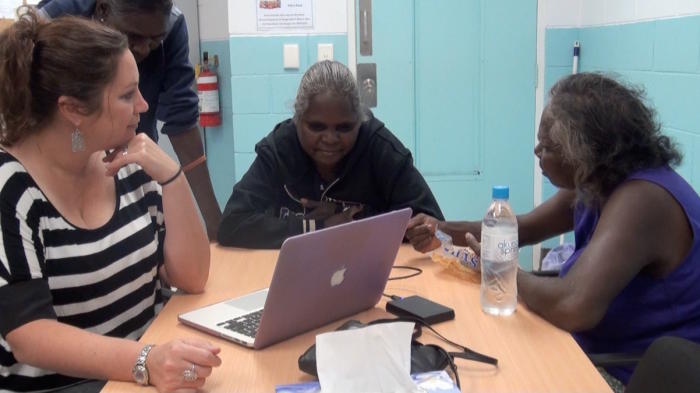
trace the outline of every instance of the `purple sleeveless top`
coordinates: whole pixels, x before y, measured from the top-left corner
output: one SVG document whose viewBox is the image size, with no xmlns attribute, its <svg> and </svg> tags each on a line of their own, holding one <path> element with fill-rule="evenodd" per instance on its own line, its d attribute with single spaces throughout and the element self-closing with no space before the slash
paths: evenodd
<svg viewBox="0 0 700 393">
<path fill-rule="evenodd" d="M 635 179 L 649 181 L 662 187 L 674 197 L 684 210 L 693 232 L 693 241 L 689 253 L 677 268 L 664 278 L 659 279 L 640 273 L 612 300 L 603 318 L 595 328 L 572 335 L 586 353 L 642 353 L 655 338 L 666 335 L 682 337 L 700 343 L 700 197 L 686 181 L 673 170 L 667 167 L 661 168 L 642 170 L 630 175 L 627 180 Z M 579 205 L 575 207 L 574 224 L 576 251 L 562 266 L 560 276 L 564 276 L 576 262 L 591 238 L 600 216 L 599 211 Z M 634 368 L 613 367 L 606 370 L 626 384 Z"/>
</svg>

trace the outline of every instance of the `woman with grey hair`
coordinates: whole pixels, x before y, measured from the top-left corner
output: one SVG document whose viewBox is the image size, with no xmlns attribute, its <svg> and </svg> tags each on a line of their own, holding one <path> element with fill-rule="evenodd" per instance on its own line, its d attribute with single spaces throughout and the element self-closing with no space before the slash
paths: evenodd
<svg viewBox="0 0 700 393">
<path fill-rule="evenodd" d="M 410 206 L 415 213 L 424 213 L 442 219 L 442 213 L 426 182 L 413 164 L 411 153 L 371 112 L 362 109 L 354 76 L 341 62 L 323 61 L 311 66 L 303 76 L 297 94 L 293 118 L 279 123 L 274 130 L 256 145 L 257 157 L 247 172 L 235 186 L 226 207 L 218 235 L 219 243 L 223 245 L 253 248 L 279 248 L 287 237 Z"/>
<path fill-rule="evenodd" d="M 550 101 L 542 115 L 535 152 L 544 175 L 561 190 L 528 214 L 518 216 L 520 245 L 533 244 L 574 229 L 576 242 L 574 254 L 564 263 L 558 277 L 541 277 L 519 270 L 517 280 L 519 297 L 531 309 L 562 329 L 572 332 L 580 345 L 587 353 L 642 353 L 655 338 L 674 335 L 700 343 L 700 196 L 672 167 L 680 162 L 681 156 L 654 118 L 654 111 L 645 103 L 642 91 L 625 85 L 601 74 L 583 73 L 563 78 L 550 90 Z M 433 248 L 434 236 L 430 229 L 437 225 L 464 244 L 479 250 L 480 221 L 441 223 L 426 215 L 410 221 L 407 235 L 416 249 L 424 252 Z M 606 370 L 626 385 L 632 371 L 630 367 L 614 367 Z"/>
</svg>

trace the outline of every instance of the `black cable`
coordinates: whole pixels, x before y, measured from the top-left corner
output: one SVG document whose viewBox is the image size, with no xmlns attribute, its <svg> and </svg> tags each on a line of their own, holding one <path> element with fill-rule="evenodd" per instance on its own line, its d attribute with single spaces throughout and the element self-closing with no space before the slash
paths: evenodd
<svg viewBox="0 0 700 393">
<path fill-rule="evenodd" d="M 409 270 L 413 271 L 413 273 L 402 276 L 388 278 L 388 280 L 398 280 L 405 279 L 417 276 L 423 273 L 422 269 L 414 267 L 406 266 L 394 266 L 391 268 Z"/>
<path fill-rule="evenodd" d="M 398 280 L 410 278 L 422 274 L 422 269 L 414 267 L 404 266 L 392 266 L 392 268 L 400 269 L 409 270 L 413 271 L 413 273 L 402 276 L 388 278 L 388 280 Z M 393 300 L 398 300 L 402 297 L 395 295 L 391 295 L 384 293 L 382 295 Z"/>
<path fill-rule="evenodd" d="M 462 350 L 462 352 L 447 352 L 451 355 L 461 358 L 474 361 L 490 364 L 498 367 L 498 359 L 482 354 L 455 342 L 447 338 L 435 330 L 431 325 L 420 318 L 412 316 L 402 316 L 392 319 L 388 318 L 384 319 L 378 319 L 370 322 L 367 324 L 372 324 L 401 321 L 409 321 L 419 323 L 430 331 L 443 341 Z"/>
</svg>

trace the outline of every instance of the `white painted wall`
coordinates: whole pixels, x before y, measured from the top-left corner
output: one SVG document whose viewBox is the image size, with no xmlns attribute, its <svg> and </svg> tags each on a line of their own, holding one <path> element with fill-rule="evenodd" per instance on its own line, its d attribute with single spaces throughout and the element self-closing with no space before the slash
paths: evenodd
<svg viewBox="0 0 700 393">
<path fill-rule="evenodd" d="M 174 0 L 174 5 L 179 8 L 185 17 L 188 33 L 189 58 L 191 63 L 195 64 L 199 62 L 199 46 L 200 42 L 199 29 L 198 5 L 196 0 Z"/>
<path fill-rule="evenodd" d="M 700 1 L 696 0 L 539 0 L 539 7 L 543 12 L 538 22 L 548 27 L 574 27 L 626 23 L 656 19 L 700 14 Z"/>
<path fill-rule="evenodd" d="M 696 0 L 579 0 L 581 3 L 581 16 L 580 25 L 583 26 L 626 23 L 647 20 L 691 15 L 700 13 L 700 1 Z"/>
<path fill-rule="evenodd" d="M 313 13 L 314 27 L 310 29 L 292 30 L 286 29 L 263 31 L 257 31 L 257 0 L 199 0 L 199 26 L 200 40 L 205 41 L 224 40 L 231 36 L 243 36 L 305 34 L 348 34 L 348 19 L 349 15 L 355 0 L 313 0 Z"/>
<path fill-rule="evenodd" d="M 317 34 L 344 34 L 348 32 L 347 23 L 347 2 L 352 0 L 313 0 L 313 29 L 297 30 L 292 31 L 288 30 L 275 30 L 259 32 L 257 28 L 256 10 L 257 2 L 253 0 L 241 1 L 243 0 L 228 0 L 228 15 L 229 25 L 228 30 L 231 35 L 271 35 L 304 34 L 312 33 Z"/>
<path fill-rule="evenodd" d="M 201 41 L 208 41 L 227 40 L 229 36 L 229 0 L 198 0 L 199 14 L 199 33 Z M 242 2 L 239 0 L 236 2 Z"/>
<path fill-rule="evenodd" d="M 23 4 L 23 2 L 23 0 L 0 0 L 0 19 L 15 19 L 16 13 L 16 9 Z M 24 3 L 30 5 L 36 5 L 41 0 L 26 0 Z"/>
</svg>

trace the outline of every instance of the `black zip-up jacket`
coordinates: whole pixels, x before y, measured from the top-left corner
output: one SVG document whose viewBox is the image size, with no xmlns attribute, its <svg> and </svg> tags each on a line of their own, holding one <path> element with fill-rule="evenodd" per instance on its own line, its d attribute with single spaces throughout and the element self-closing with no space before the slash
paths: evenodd
<svg viewBox="0 0 700 393">
<path fill-rule="evenodd" d="M 370 114 L 368 120 L 361 125 L 355 145 L 340 164 L 342 169 L 338 178 L 329 184 L 325 184 L 318 173 L 311 158 L 304 152 L 298 140 L 296 128 L 291 119 L 278 123 L 272 132 L 256 144 L 257 157 L 242 179 L 234 186 L 232 194 L 226 206 L 218 233 L 218 240 L 221 245 L 251 248 L 279 248 L 284 240 L 288 237 L 321 228 L 323 223 L 305 219 L 303 207 L 298 201 L 302 198 L 339 202 L 348 204 L 361 203 L 364 209 L 353 218 L 362 218 L 406 207 L 413 208 L 413 215 L 423 212 L 440 220 L 444 219 L 438 204 L 423 177 L 414 166 L 411 153 L 384 125 Z"/>
</svg>

